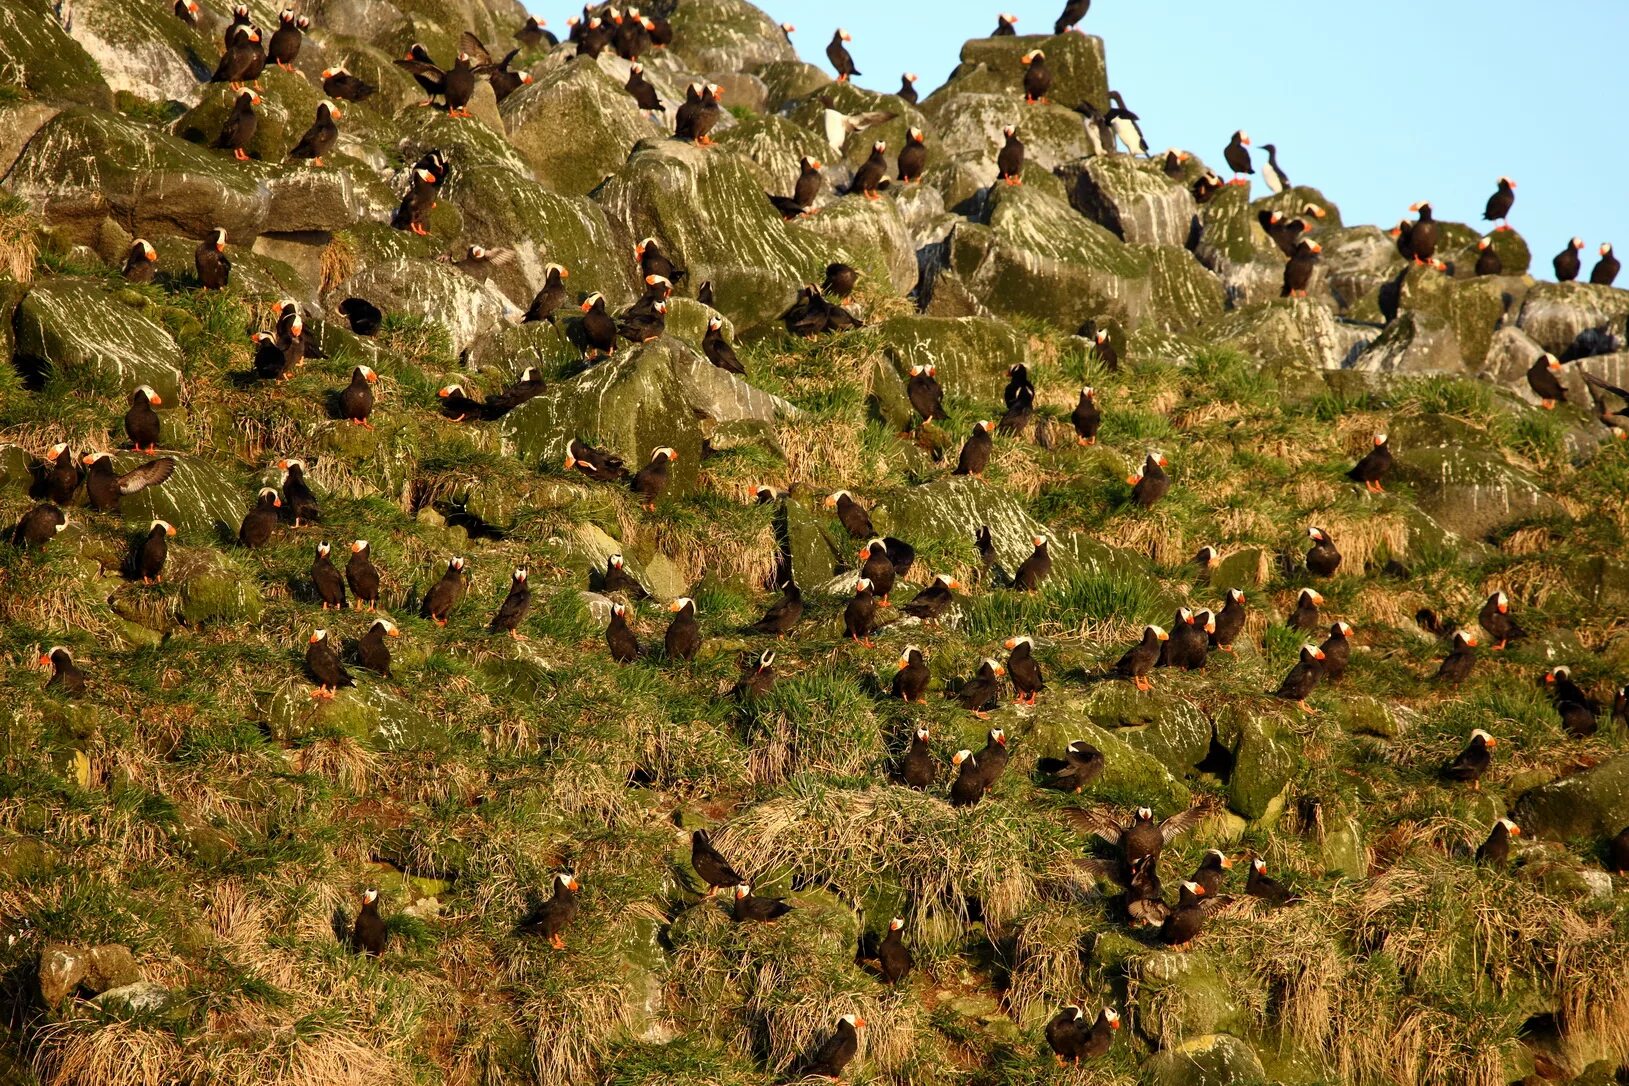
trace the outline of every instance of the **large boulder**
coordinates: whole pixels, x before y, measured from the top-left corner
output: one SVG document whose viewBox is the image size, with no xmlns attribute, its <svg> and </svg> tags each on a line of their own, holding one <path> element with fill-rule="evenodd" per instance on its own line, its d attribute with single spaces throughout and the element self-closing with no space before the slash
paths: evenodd
<svg viewBox="0 0 1629 1086">
<path fill-rule="evenodd" d="M 919 544 L 926 540 L 970 540 L 978 526 L 989 526 L 998 564 L 1012 571 L 1034 550 L 1033 537 L 1046 529 L 1029 515 L 1016 495 L 972 476 L 946 476 L 922 485 L 895 491 L 873 504 L 873 523 L 888 534 Z"/>
<path fill-rule="evenodd" d="M 671 21 L 674 33 L 672 49 L 687 60 L 699 71 L 749 71 L 760 65 L 797 60 L 795 50 L 775 21 L 758 8 L 741 0 L 709 0 L 704 4 L 679 4 L 672 14 Z"/>
<path fill-rule="evenodd" d="M 138 982 L 142 979 L 139 967 L 131 950 L 125 946 L 112 944 L 83 948 L 69 944 L 53 942 L 41 949 L 37 971 L 41 1000 L 47 1007 L 54 1007 L 70 996 L 82 990 L 95 995 Z"/>
<path fill-rule="evenodd" d="M 1537 479 L 1509 463 L 1498 446 L 1487 442 L 1485 433 L 1446 416 L 1430 415 L 1392 426 L 1394 445 L 1409 450 L 1393 466 L 1396 479 L 1412 489 L 1417 507 L 1445 530 L 1465 539 L 1480 539 L 1506 525 L 1559 511 L 1559 506 Z"/>
<path fill-rule="evenodd" d="M 1629 291 L 1577 282 L 1571 283 L 1539 283 L 1526 293 L 1516 324 L 1521 330 L 1550 353 L 1564 357 L 1583 334 L 1604 328 L 1621 335 L 1629 312 Z"/>
<path fill-rule="evenodd" d="M 326 297 L 334 305 L 346 298 L 360 295 L 389 313 L 416 316 L 445 330 L 454 354 L 462 352 L 483 336 L 522 315 L 521 302 L 511 302 L 495 287 L 472 277 L 446 263 L 409 254 L 417 240 L 384 227 L 371 227 L 362 233 L 369 254 L 354 273 L 333 287 Z"/>
<path fill-rule="evenodd" d="M 0 0 L 0 71 L 6 72 L 6 80 L 27 89 L 36 97 L 106 107 L 112 105 L 112 94 L 95 59 L 66 31 L 53 12 L 53 6 L 45 0 Z"/>
<path fill-rule="evenodd" d="M 1128 155 L 1101 155 L 1070 163 L 1059 172 L 1068 188 L 1071 204 L 1084 215 L 1113 232 L 1118 238 L 1133 243 L 1185 247 L 1194 229 L 1196 205 L 1189 190 L 1166 177 L 1157 161 L 1138 160 Z"/>
<path fill-rule="evenodd" d="M 541 181 L 556 192 L 575 195 L 587 194 L 627 161 L 629 149 L 641 140 L 660 135 L 664 131 L 639 109 L 629 93 L 591 58 L 578 59 L 509 96 L 500 106 L 510 141 Z M 669 111 L 677 110 L 679 102 L 668 102 Z"/>
<path fill-rule="evenodd" d="M 960 63 L 944 86 L 931 97 L 956 93 L 977 81 L 981 89 L 998 87 L 1009 93 L 1019 107 L 1023 105 L 1025 67 L 1021 56 L 1034 50 L 1041 50 L 1053 79 L 1050 100 L 1070 109 L 1089 101 L 1101 110 L 1109 106 L 1104 40 L 1097 36 L 1074 33 L 1058 35 L 1031 35 L 974 38 L 965 42 L 960 51 Z"/>
<path fill-rule="evenodd" d="M 161 485 L 148 488 L 122 500 L 120 510 L 126 524 L 143 529 L 155 519 L 163 519 L 177 527 L 180 545 L 207 544 L 222 538 L 234 538 L 250 503 L 251 490 L 239 484 L 210 459 L 177 455 L 174 473 Z M 129 471 L 149 457 L 120 453 L 113 456 L 116 471 Z M 232 570 L 222 576 L 228 580 L 242 579 L 242 571 Z"/>
<path fill-rule="evenodd" d="M 678 266 L 687 270 L 691 282 L 712 281 L 720 307 L 744 334 L 771 323 L 791 305 L 801 284 L 822 279 L 826 264 L 847 254 L 804 231 L 789 228 L 767 202 L 751 166 L 738 156 L 676 140 L 648 140 L 636 147 L 625 166 L 593 194 L 612 220 L 627 224 L 637 237 L 654 236 Z"/>
<path fill-rule="evenodd" d="M 1281 728 L 1270 717 L 1253 713 L 1239 706 L 1223 706 L 1215 718 L 1216 739 L 1231 754 L 1232 768 L 1228 775 L 1228 807 L 1252 822 L 1267 816 L 1302 765 L 1300 744 L 1293 732 Z"/>
<path fill-rule="evenodd" d="M 1143 1063 L 1142 1080 L 1154 1086 L 1255 1086 L 1269 1081 L 1260 1059 L 1249 1043 L 1228 1034 L 1207 1034 L 1183 1038 L 1179 1043 L 1159 1051 Z"/>
<path fill-rule="evenodd" d="M 915 243 L 893 199 L 868 200 L 861 195 L 848 195 L 826 206 L 816 215 L 802 217 L 793 224 L 793 229 L 815 235 L 825 244 L 846 252 L 852 265 L 861 270 L 869 287 L 900 295 L 908 293 L 917 285 L 918 269 Z"/>
<path fill-rule="evenodd" d="M 1366 372 L 1410 374 L 1457 374 L 1465 372 L 1466 367 L 1453 326 L 1441 317 L 1430 312 L 1404 312 L 1382 332 L 1356 359 L 1352 368 Z"/>
<path fill-rule="evenodd" d="M 182 352 L 168 330 L 144 310 L 145 298 L 85 281 L 53 280 L 39 283 L 23 299 L 14 317 L 17 361 L 22 370 L 48 370 L 52 378 L 80 391 L 124 396 L 140 384 L 150 385 L 168 402 L 178 402 L 182 387 Z"/>
<path fill-rule="evenodd" d="M 218 58 L 216 44 L 175 17 L 169 5 L 154 4 L 132 5 L 115 0 L 77 0 L 72 6 L 71 34 L 96 63 L 110 90 L 147 100 L 193 103 L 216 66 Z"/>
<path fill-rule="evenodd" d="M 801 169 L 801 159 L 805 156 L 822 163 L 832 156 L 833 150 L 822 135 L 783 116 L 754 116 L 718 135 L 718 144 L 756 164 L 765 193 L 790 196 Z M 829 182 L 822 196 L 830 198 L 832 194 Z"/>
<path fill-rule="evenodd" d="M 1368 343 L 1373 334 L 1338 323 L 1329 308 L 1312 300 L 1292 299 L 1261 304 L 1231 312 L 1206 329 L 1208 337 L 1214 341 L 1228 344 L 1279 368 L 1300 366 L 1315 369 L 1340 369 L 1351 365 Z"/>
<path fill-rule="evenodd" d="M 1052 105 L 1023 105 L 1022 96 L 959 90 L 925 100 L 921 107 L 938 139 L 928 141 L 933 156 L 970 154 L 993 164 L 1005 143 L 1004 128 L 1014 124 L 1025 147 L 1026 173 L 1031 167 L 1047 172 L 1092 153 L 1081 116 L 1071 109 Z"/>
<path fill-rule="evenodd" d="M 1220 283 L 1185 250 L 1171 247 L 1126 245 L 1103 227 L 1086 219 L 1061 200 L 1028 187 L 999 186 L 992 197 L 988 227 L 964 223 L 953 231 L 946 247 L 948 268 L 998 315 L 1037 318 L 1075 331 L 1087 318 L 1113 317 L 1129 327 L 1147 322 L 1164 330 L 1183 330 L 1221 312 L 1224 297 Z"/>
<path fill-rule="evenodd" d="M 880 323 L 872 331 L 882 351 L 903 378 L 914 365 L 934 365 L 941 385 L 971 399 L 983 402 L 998 400 L 1007 382 L 1009 366 L 1026 361 L 1026 341 L 1011 325 L 997 319 L 976 317 L 952 318 L 903 314 Z"/>
<path fill-rule="evenodd" d="M 1492 338 L 1508 315 L 1518 312 L 1531 281 L 1515 276 L 1450 278 L 1428 268 L 1414 267 L 1402 279 L 1399 300 L 1401 310 L 1434 316 L 1445 322 L 1452 334 L 1458 351 L 1466 366 L 1476 369 L 1486 357 Z"/>
<path fill-rule="evenodd" d="M 1629 755 L 1621 754 L 1591 768 L 1527 791 L 1516 803 L 1513 816 L 1525 833 L 1563 842 L 1586 838 L 1611 837 L 1629 826 Z"/>
</svg>

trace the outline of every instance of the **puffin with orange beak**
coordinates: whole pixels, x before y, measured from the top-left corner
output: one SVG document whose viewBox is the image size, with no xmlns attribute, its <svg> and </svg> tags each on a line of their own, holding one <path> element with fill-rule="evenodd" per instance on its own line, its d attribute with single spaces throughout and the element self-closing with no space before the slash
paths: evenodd
<svg viewBox="0 0 1629 1086">
<path fill-rule="evenodd" d="M 1456 630 L 1453 636 L 1452 649 L 1440 664 L 1436 679 L 1457 686 L 1470 674 L 1475 664 L 1477 641 L 1463 630 Z"/>
<path fill-rule="evenodd" d="M 1494 643 L 1490 647 L 1496 651 L 1504 650 L 1509 641 L 1526 637 L 1526 631 L 1520 627 L 1510 615 L 1509 597 L 1500 589 L 1490 595 L 1479 613 L 1478 624 Z"/>
<path fill-rule="evenodd" d="M 1033 640 L 1027 636 L 1016 636 L 1006 640 L 1003 645 L 1010 653 L 1005 667 L 1013 685 L 1016 704 L 1035 706 L 1037 694 L 1046 687 L 1038 661 L 1033 657 Z"/>
<path fill-rule="evenodd" d="M 668 608 L 674 615 L 663 641 L 667 660 L 692 661 L 698 653 L 702 640 L 701 630 L 696 615 L 696 605 L 690 597 L 681 597 L 672 602 Z"/>
<path fill-rule="evenodd" d="M 993 451 L 993 441 L 992 434 L 995 428 L 995 423 L 989 420 L 980 420 L 975 423 L 971 433 L 961 450 L 953 475 L 981 477 L 987 467 Z"/>
<path fill-rule="evenodd" d="M 1160 930 L 1160 941 L 1175 950 L 1184 950 L 1203 930 L 1205 915 L 1201 900 L 1207 896 L 1203 885 L 1190 881 L 1183 881 L 1177 906 L 1166 918 Z"/>
<path fill-rule="evenodd" d="M 244 88 L 238 95 L 212 146 L 218 149 L 231 150 L 238 161 L 247 162 L 250 158 L 245 149 L 253 141 L 259 123 L 254 108 L 262 100 L 256 91 Z"/>
<path fill-rule="evenodd" d="M 202 288 L 215 290 L 223 289 L 228 285 L 232 264 L 225 254 L 227 235 L 224 229 L 216 228 L 211 230 L 206 238 L 195 250 L 195 266 L 197 277 Z"/>
<path fill-rule="evenodd" d="M 1146 692 L 1152 689 L 1152 683 L 1148 676 L 1155 667 L 1162 653 L 1162 643 L 1169 640 L 1168 632 L 1157 626 L 1147 625 L 1144 630 L 1141 640 L 1121 657 L 1113 669 L 1117 676 L 1132 680 L 1140 691 Z"/>
<path fill-rule="evenodd" d="M 609 452 L 595 448 L 574 437 L 569 443 L 563 466 L 568 471 L 574 470 L 597 482 L 617 482 L 627 477 L 628 472 L 621 459 Z"/>
<path fill-rule="evenodd" d="M 1306 298 L 1322 249 L 1320 242 L 1303 237 L 1297 244 L 1293 253 L 1285 266 L 1281 296 L 1288 298 Z"/>
<path fill-rule="evenodd" d="M 70 651 L 64 646 L 52 646 L 39 655 L 35 662 L 37 666 L 51 673 L 51 678 L 47 681 L 45 689 L 67 698 L 79 698 L 85 691 L 86 677 L 76 664 Z"/>
<path fill-rule="evenodd" d="M 1243 631 L 1248 617 L 1245 594 L 1240 589 L 1232 588 L 1226 592 L 1226 599 L 1221 610 L 1214 618 L 1214 628 L 1209 635 L 1209 645 L 1229 653 L 1233 653 L 1233 643 Z"/>
<path fill-rule="evenodd" d="M 371 560 L 371 547 L 367 539 L 355 539 L 351 546 L 351 554 L 345 570 L 345 579 L 352 594 L 354 607 L 359 610 L 365 605 L 370 612 L 375 610 L 379 602 L 381 580 L 379 572 Z"/>
<path fill-rule="evenodd" d="M 1487 839 L 1477 849 L 1475 855 L 1475 863 L 1496 866 L 1503 866 L 1508 862 L 1512 839 L 1521 835 L 1520 827 L 1513 821 L 1507 818 L 1500 818 L 1496 822 Z"/>
<path fill-rule="evenodd" d="M 1279 699 L 1297 702 L 1301 709 L 1309 714 L 1318 712 L 1305 701 L 1323 677 L 1325 654 L 1318 646 L 1307 643 L 1301 647 L 1298 661 L 1291 669 L 1274 695 Z"/>
<path fill-rule="evenodd" d="M 592 359 L 599 356 L 611 354 L 615 349 L 618 329 L 616 321 L 607 312 L 605 298 L 600 292 L 593 292 L 585 298 L 579 307 L 583 315 L 579 327 L 586 347 L 585 358 Z"/>
<path fill-rule="evenodd" d="M 1318 610 L 1324 602 L 1324 597 L 1314 589 L 1304 587 L 1298 595 L 1296 607 L 1287 618 L 1286 623 L 1290 628 L 1308 631 L 1315 631 L 1321 627 L 1322 621 Z"/>
<path fill-rule="evenodd" d="M 804 1075 L 821 1077 L 835 1082 L 840 1080 L 843 1072 L 856 1056 L 858 1048 L 858 1032 L 866 1026 L 865 1019 L 853 1014 L 845 1014 L 838 1021 L 835 1033 L 818 1048 L 803 1070 Z"/>
<path fill-rule="evenodd" d="M 363 101 L 375 93 L 377 87 L 354 75 L 341 66 L 325 69 L 322 73 L 322 92 L 330 98 L 351 101 Z"/>
<path fill-rule="evenodd" d="M 1140 471 L 1128 476 L 1127 484 L 1132 487 L 1132 501 L 1140 507 L 1150 508 L 1159 502 L 1169 490 L 1170 481 L 1164 470 L 1169 463 L 1163 453 L 1151 451 L 1146 454 L 1144 463 Z"/>
<path fill-rule="evenodd" d="M 396 625 L 387 619 L 379 618 L 374 621 L 358 644 L 358 660 L 362 666 L 386 678 L 391 677 L 391 653 L 386 638 L 400 638 L 400 631 Z"/>
<path fill-rule="evenodd" d="M 874 142 L 870 156 L 857 169 L 849 186 L 846 191 L 850 193 L 859 193 L 868 200 L 873 201 L 880 199 L 881 191 L 889 187 L 889 182 L 887 177 L 888 167 L 885 156 L 887 142 L 879 140 Z"/>
<path fill-rule="evenodd" d="M 861 74 L 855 66 L 853 59 L 844 44 L 852 41 L 852 36 L 845 30 L 839 27 L 826 47 L 826 55 L 836 73 L 838 83 L 847 83 L 851 77 Z"/>
<path fill-rule="evenodd" d="M 323 101 L 318 104 L 314 122 L 288 154 L 289 158 L 311 160 L 314 166 L 322 168 L 324 155 L 330 152 L 337 143 L 339 132 L 336 121 L 342 117 L 342 111 L 330 101 Z"/>
<path fill-rule="evenodd" d="M 891 696 L 906 702 L 926 703 L 925 693 L 930 680 L 930 673 L 926 665 L 923 653 L 917 646 L 907 645 L 898 662 L 898 669 L 892 683 Z M 925 730 L 919 730 L 911 750 L 916 751 L 919 743 L 925 753 L 928 736 Z M 907 778 L 909 783 L 910 757 L 907 761 Z"/>
<path fill-rule="evenodd" d="M 532 599 L 532 594 L 528 584 L 528 570 L 524 567 L 516 567 L 513 572 L 511 583 L 507 594 L 490 624 L 491 632 L 505 632 L 513 639 L 521 639 L 519 627 L 530 610 Z"/>
<path fill-rule="evenodd" d="M 240 526 L 238 538 L 241 545 L 251 549 L 263 546 L 268 542 L 280 518 L 281 499 L 275 488 L 263 487 L 258 492 L 255 506 L 246 515 Z"/>
<path fill-rule="evenodd" d="M 479 418 L 483 417 L 484 405 L 478 400 L 469 396 L 461 384 L 454 383 L 440 388 L 436 394 L 441 401 L 441 409 L 443 416 L 455 422 L 463 422 L 472 417 Z"/>
<path fill-rule="evenodd" d="M 656 502 L 665 494 L 670 482 L 669 466 L 678 460 L 677 451 L 671 447 L 657 447 L 652 453 L 650 461 L 635 474 L 631 483 L 632 490 L 639 496 L 641 506 L 648 512 L 654 512 Z"/>
<path fill-rule="evenodd" d="M 1497 223 L 1495 232 L 1502 232 L 1510 229 L 1506 220 L 1514 203 L 1516 183 L 1509 178 L 1501 176 L 1498 180 L 1496 191 L 1486 202 L 1483 220 Z"/>
<path fill-rule="evenodd" d="M 1526 372 L 1526 380 L 1531 391 L 1540 398 L 1542 409 L 1553 410 L 1557 403 L 1567 403 L 1567 391 L 1557 375 L 1562 371 L 1562 363 L 1553 355 L 1546 352 L 1540 355 Z"/>
<path fill-rule="evenodd" d="M 354 424 L 371 430 L 374 426 L 367 420 L 376 401 L 373 386 L 378 380 L 376 373 L 368 366 L 360 365 L 354 368 L 350 384 L 338 394 L 342 417 Z"/>
<path fill-rule="evenodd" d="M 163 520 L 154 520 L 151 524 L 149 533 L 144 539 L 136 558 L 136 568 L 144 585 L 162 583 L 162 571 L 167 559 L 168 539 L 177 535 L 174 526 Z"/>
<path fill-rule="evenodd" d="M 897 571 L 884 539 L 874 538 L 860 548 L 856 555 L 861 562 L 860 576 L 871 583 L 882 606 L 891 606 L 888 598 L 894 588 L 897 578 Z"/>
<path fill-rule="evenodd" d="M 958 581 L 946 574 L 937 574 L 930 585 L 923 589 L 910 601 L 902 607 L 903 612 L 924 622 L 931 622 L 936 620 L 956 601 L 952 591 L 961 587 Z"/>
<path fill-rule="evenodd" d="M 1008 125 L 1003 128 L 1004 143 L 997 157 L 998 179 L 1009 186 L 1023 186 L 1022 175 L 1025 159 L 1025 146 L 1019 136 L 1016 126 Z"/>
<path fill-rule="evenodd" d="M 157 266 L 158 255 L 156 249 L 144 239 L 138 238 L 132 244 L 121 274 L 126 281 L 138 283 L 149 283 L 153 281 Z"/>
<path fill-rule="evenodd" d="M 896 159 L 898 180 L 905 184 L 919 183 L 926 166 L 925 136 L 922 130 L 913 126 L 907 129 L 905 142 Z"/>
<path fill-rule="evenodd" d="M 1348 471 L 1348 477 L 1354 481 L 1363 483 L 1368 491 L 1375 493 L 1384 493 L 1382 481 L 1391 469 L 1393 460 L 1388 441 L 1388 435 L 1384 433 L 1375 433 L 1372 439 L 1373 447 Z"/>
<path fill-rule="evenodd" d="M 1242 176 L 1255 174 L 1249 150 L 1251 143 L 1250 138 L 1244 130 L 1238 130 L 1232 136 L 1224 151 L 1224 159 L 1234 176 L 1229 184 L 1237 186 L 1248 186 L 1249 182 Z"/>
<path fill-rule="evenodd" d="M 1481 729 L 1475 729 L 1471 733 L 1469 742 L 1465 749 L 1442 767 L 1441 776 L 1446 780 L 1471 783 L 1473 789 L 1479 790 L 1481 778 L 1491 766 L 1491 750 L 1497 746 L 1497 740 L 1489 733 Z"/>
<path fill-rule="evenodd" d="M 1319 527 L 1311 526 L 1306 533 L 1313 543 L 1306 555 L 1305 562 L 1308 571 L 1318 577 L 1332 577 L 1341 565 L 1342 557 L 1329 534 Z"/>
<path fill-rule="evenodd" d="M 1046 104 L 1050 101 L 1048 97 L 1053 81 L 1053 76 L 1046 64 L 1044 51 L 1036 49 L 1024 54 L 1021 58 L 1021 62 L 1025 67 L 1023 82 L 1026 104 Z"/>
<path fill-rule="evenodd" d="M 563 933 L 579 915 L 581 905 L 576 897 L 581 887 L 573 872 L 568 871 L 555 875 L 552 897 L 538 905 L 518 926 L 518 933 L 526 935 L 539 935 L 548 939 L 552 948 L 556 950 L 566 949 Z"/>
<path fill-rule="evenodd" d="M 930 745 L 930 731 L 925 727 L 918 726 L 915 730 L 909 747 L 901 762 L 901 779 L 909 787 L 923 791 L 934 784 L 937 774 Z M 912 646 L 907 649 L 895 679 L 894 694 L 904 700 L 925 703 L 926 668 L 921 664 L 921 651 Z M 920 673 L 920 687 L 910 673 L 917 668 Z"/>
<path fill-rule="evenodd" d="M 58 533 L 68 526 L 68 515 L 49 502 L 42 502 L 26 512 L 11 531 L 11 545 L 25 550 L 33 550 L 44 546 L 57 537 Z"/>
<path fill-rule="evenodd" d="M 1572 282 L 1577 279 L 1582 267 L 1580 254 L 1585 244 L 1582 238 L 1575 236 L 1561 252 L 1553 258 L 1552 264 L 1558 283 Z"/>
<path fill-rule="evenodd" d="M 432 586 L 423 599 L 422 610 L 423 616 L 432 619 L 439 627 L 445 627 L 451 610 L 462 600 L 465 592 L 465 559 L 461 556 L 454 556 L 450 561 L 442 577 Z"/>
<path fill-rule="evenodd" d="M 999 707 L 1002 690 L 1001 678 L 1006 670 L 995 660 L 986 658 L 981 663 L 975 675 L 963 683 L 959 691 L 953 695 L 961 707 L 970 711 L 980 719 L 987 719 L 991 710 Z M 981 753 L 979 763 L 982 768 L 983 755 Z"/>
<path fill-rule="evenodd" d="M 875 624 L 876 601 L 871 580 L 861 577 L 854 584 L 855 595 L 844 608 L 844 635 L 867 648 L 875 647 L 871 637 Z"/>
<path fill-rule="evenodd" d="M 318 629 L 309 637 L 305 658 L 307 671 L 317 684 L 311 694 L 313 698 L 332 700 L 339 688 L 354 686 L 354 681 L 342 664 L 338 653 L 329 638 L 327 629 Z"/>
</svg>

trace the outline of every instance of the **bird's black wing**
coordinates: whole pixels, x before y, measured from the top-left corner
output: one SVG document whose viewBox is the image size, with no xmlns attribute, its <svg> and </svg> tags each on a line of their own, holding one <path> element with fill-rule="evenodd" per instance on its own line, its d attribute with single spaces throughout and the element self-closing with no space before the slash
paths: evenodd
<svg viewBox="0 0 1629 1086">
<path fill-rule="evenodd" d="M 150 486 L 162 483 L 171 476 L 175 468 L 174 458 L 164 457 L 143 464 L 120 477 L 117 486 L 120 495 L 131 495 Z"/>
</svg>

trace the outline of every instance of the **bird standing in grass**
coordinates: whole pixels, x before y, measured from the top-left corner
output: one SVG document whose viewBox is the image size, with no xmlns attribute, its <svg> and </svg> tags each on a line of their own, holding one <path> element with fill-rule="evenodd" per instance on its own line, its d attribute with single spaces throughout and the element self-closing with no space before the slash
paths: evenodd
<svg viewBox="0 0 1629 1086">
<path fill-rule="evenodd" d="M 1503 866 L 1508 862 L 1512 838 L 1520 836 L 1520 828 L 1515 822 L 1507 818 L 1500 818 L 1496 822 L 1487 839 L 1476 850 L 1475 859 L 1478 864 L 1486 864 L 1494 866 Z"/>
<path fill-rule="evenodd" d="M 378 911 L 379 890 L 369 889 L 363 892 L 360 908 L 354 922 L 352 937 L 352 950 L 373 957 L 379 957 L 384 951 L 387 943 L 388 933 L 386 926 Z"/>
<path fill-rule="evenodd" d="M 705 829 L 693 831 L 691 841 L 691 863 L 694 870 L 708 887 L 707 896 L 712 898 L 720 888 L 738 886 L 746 881 L 715 847 L 712 843 L 710 833 Z"/>
<path fill-rule="evenodd" d="M 1469 782 L 1473 789 L 1480 790 L 1480 780 L 1492 765 L 1491 750 L 1497 746 L 1497 740 L 1489 733 L 1481 729 L 1474 729 L 1467 747 L 1442 767 L 1441 774 L 1444 779 L 1459 782 Z"/>
<path fill-rule="evenodd" d="M 578 916 L 581 907 L 577 897 L 580 886 L 573 873 L 561 872 L 555 876 L 552 896 L 539 904 L 519 925 L 519 933 L 526 935 L 539 935 L 547 938 L 554 949 L 563 950 L 567 947 L 562 934 Z"/>
<path fill-rule="evenodd" d="M 1302 646 L 1297 663 L 1289 671 L 1274 696 L 1281 699 L 1297 702 L 1302 710 L 1309 713 L 1318 712 L 1305 701 L 1323 678 L 1325 655 L 1319 647 L 1309 643 Z"/>
<path fill-rule="evenodd" d="M 768 896 L 755 896 L 752 892 L 753 888 L 751 884 L 743 882 L 735 887 L 733 911 L 733 919 L 738 922 L 768 922 L 777 919 L 793 910 L 793 906 L 779 898 Z"/>
<path fill-rule="evenodd" d="M 462 600 L 465 589 L 465 559 L 455 555 L 449 562 L 446 570 L 441 578 L 425 595 L 422 606 L 423 617 L 429 618 L 439 626 L 445 627 L 451 610 Z"/>
<path fill-rule="evenodd" d="M 341 662 L 338 652 L 329 638 L 327 630 L 318 629 L 309 637 L 305 660 L 307 670 L 317 685 L 310 695 L 314 698 L 332 700 L 339 688 L 354 686 L 354 681 Z"/>
<path fill-rule="evenodd" d="M 914 732 L 911 743 L 901 763 L 901 778 L 907 786 L 923 791 L 935 783 L 937 772 L 930 746 L 930 733 L 926 727 L 918 727 Z"/>
<path fill-rule="evenodd" d="M 154 520 L 137 556 L 137 569 L 144 585 L 163 582 L 162 572 L 166 562 L 168 549 L 168 538 L 176 536 L 176 529 L 164 520 Z"/>
<path fill-rule="evenodd" d="M 1348 471 L 1348 477 L 1365 485 L 1366 489 L 1374 493 L 1384 493 L 1382 482 L 1391 469 L 1393 461 L 1387 434 L 1377 432 L 1372 439 L 1373 447 Z"/>
<path fill-rule="evenodd" d="M 897 984 L 906 979 L 914 965 L 914 957 L 903 941 L 902 931 L 905 923 L 902 918 L 895 917 L 890 920 L 888 932 L 878 945 L 878 960 L 881 973 L 888 983 Z"/>
<path fill-rule="evenodd" d="M 346 604 L 345 595 L 345 584 L 340 572 L 333 564 L 330 558 L 330 544 L 326 542 L 319 542 L 310 572 L 312 584 L 324 610 L 332 608 L 343 610 Z"/>
<path fill-rule="evenodd" d="M 519 628 L 530 610 L 532 599 L 532 593 L 528 583 L 528 570 L 524 567 L 518 567 L 513 571 L 511 583 L 506 596 L 492 620 L 490 628 L 494 633 L 503 632 L 516 639 L 520 638 Z"/>
</svg>

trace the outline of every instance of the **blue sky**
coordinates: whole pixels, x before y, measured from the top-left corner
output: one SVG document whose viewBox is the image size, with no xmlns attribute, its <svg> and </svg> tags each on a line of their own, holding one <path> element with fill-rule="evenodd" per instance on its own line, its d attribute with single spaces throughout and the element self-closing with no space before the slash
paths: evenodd
<svg viewBox="0 0 1629 1086">
<path fill-rule="evenodd" d="M 1431 200 L 1438 218 L 1477 223 L 1500 174 L 1519 185 L 1511 222 L 1534 250 L 1536 272 L 1551 278 L 1550 260 L 1576 233 L 1586 241 L 1586 273 L 1602 240 L 1629 252 L 1629 127 L 1621 117 L 1629 102 L 1629 68 L 1620 58 L 1629 36 L 1629 0 L 1474 0 L 1095 0 L 1083 27 L 1105 38 L 1110 81 L 1138 114 L 1150 146 L 1190 148 L 1220 170 L 1221 152 L 1233 130 L 1244 127 L 1257 145 L 1272 141 L 1291 180 L 1319 187 L 1351 223 L 1394 224 L 1416 200 Z M 1049 33 L 1064 0 L 996 0 L 991 5 L 917 0 L 762 0 L 771 17 L 797 25 L 794 41 L 804 59 L 825 68 L 824 47 L 838 24 L 850 30 L 860 85 L 892 92 L 904 70 L 917 71 L 923 96 L 949 76 L 963 39 L 990 34 L 1000 10 L 1018 14 L 1020 33 Z"/>
</svg>

